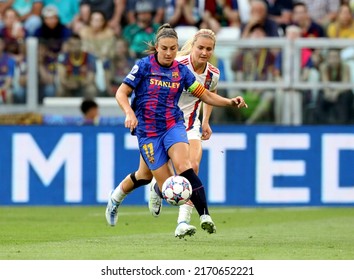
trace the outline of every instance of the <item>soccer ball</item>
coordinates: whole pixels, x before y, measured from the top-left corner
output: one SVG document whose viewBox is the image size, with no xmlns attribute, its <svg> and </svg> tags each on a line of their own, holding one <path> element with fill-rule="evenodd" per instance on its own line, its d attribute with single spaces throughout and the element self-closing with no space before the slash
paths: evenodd
<svg viewBox="0 0 354 280">
<path fill-rule="evenodd" d="M 190 198 L 192 194 L 192 187 L 190 183 L 185 177 L 176 175 L 178 176 L 172 176 L 167 179 L 164 183 L 162 187 L 162 194 L 164 199 L 170 204 L 176 206 L 182 205 L 186 203 Z"/>
</svg>

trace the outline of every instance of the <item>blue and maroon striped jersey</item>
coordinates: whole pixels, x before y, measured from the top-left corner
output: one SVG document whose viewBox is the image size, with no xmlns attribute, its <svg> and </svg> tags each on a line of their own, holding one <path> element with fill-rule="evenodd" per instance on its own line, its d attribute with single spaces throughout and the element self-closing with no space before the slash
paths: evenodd
<svg viewBox="0 0 354 280">
<path fill-rule="evenodd" d="M 163 67 L 158 63 L 154 54 L 139 60 L 126 77 L 123 82 L 129 86 L 134 90 L 132 98 L 132 106 L 138 120 L 138 125 L 136 129 L 136 135 L 142 137 L 151 137 L 160 136 L 169 129 L 179 122 L 183 123 L 183 114 L 177 104 L 180 97 L 184 89 L 187 89 L 196 83 L 196 79 L 192 72 L 184 65 L 176 61 L 169 67 Z"/>
</svg>

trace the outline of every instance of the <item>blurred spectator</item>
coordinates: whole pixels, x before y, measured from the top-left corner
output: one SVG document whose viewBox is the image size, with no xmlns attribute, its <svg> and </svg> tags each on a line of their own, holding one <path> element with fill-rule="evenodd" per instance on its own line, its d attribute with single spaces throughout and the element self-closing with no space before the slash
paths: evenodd
<svg viewBox="0 0 354 280">
<path fill-rule="evenodd" d="M 126 76 L 127 76 L 135 63 L 135 59 L 132 58 L 129 53 L 129 47 L 127 42 L 122 38 L 117 38 L 115 45 L 115 54 L 112 60 L 111 83 L 111 90 L 109 94 L 114 95 Z"/>
<path fill-rule="evenodd" d="M 56 94 L 56 89 L 55 78 L 57 75 L 56 66 L 58 54 L 62 49 L 63 44 L 71 35 L 71 30 L 64 25 L 60 23 L 56 6 L 49 5 L 42 8 L 42 15 L 43 21 L 42 25 L 38 28 L 34 34 L 39 39 L 38 66 L 38 77 L 39 81 L 38 94 L 38 102 L 42 103 L 44 97 L 55 96 Z M 16 78 L 14 84 L 14 95 L 25 96 L 26 92 L 27 70 L 27 61 L 25 57 L 17 63 L 18 75 Z"/>
<path fill-rule="evenodd" d="M 253 48 L 251 49 L 242 49 L 236 53 L 231 63 L 231 68 L 235 73 L 235 77 L 236 81 L 272 81 L 273 77 L 275 57 L 271 50 L 264 48 Z M 241 121 L 244 121 L 248 124 L 252 124 L 258 122 L 268 122 L 272 120 L 272 108 L 274 96 L 273 92 L 265 90 L 253 89 L 242 90 L 242 94 L 248 106 L 248 110 L 238 110 L 240 113 Z M 260 25 L 253 25 L 249 32 L 248 39 L 252 39 L 259 40 L 266 37 L 265 29 Z"/>
<path fill-rule="evenodd" d="M 174 27 L 179 26 L 196 26 L 200 19 L 199 11 L 197 6 L 195 0 L 166 0 L 165 21 L 169 23 Z"/>
<path fill-rule="evenodd" d="M 308 48 L 303 48 L 302 50 L 301 48 L 300 66 L 302 70 L 302 74 L 303 80 L 306 79 L 305 70 L 310 67 L 312 67 L 312 59 L 311 61 L 312 50 Z M 301 38 L 301 29 L 299 26 L 293 25 L 289 25 L 286 29 L 286 38 L 292 42 L 299 38 Z M 276 57 L 275 64 L 274 75 L 278 78 L 282 76 L 283 57 L 282 52 L 278 53 Z M 290 62 L 290 66 L 294 66 L 294 62 Z M 294 72 L 289 74 L 294 75 Z M 293 55 L 291 55 L 292 60 L 293 59 Z M 293 67 L 292 70 L 294 70 Z"/>
<path fill-rule="evenodd" d="M 286 26 L 290 24 L 291 23 L 292 11 L 293 8 L 292 1 L 286 0 L 264 0 L 267 4 L 268 8 L 268 12 L 269 18 L 273 20 L 285 31 Z"/>
<path fill-rule="evenodd" d="M 4 41 L 0 36 L 0 103 L 13 103 L 12 88 L 12 84 L 14 76 L 15 68 L 15 61 L 10 55 L 5 52 L 5 45 Z"/>
<path fill-rule="evenodd" d="M 76 35 L 72 35 L 68 40 L 66 44 L 67 51 L 59 55 L 58 60 L 58 69 L 59 81 L 58 96 L 94 98 L 97 94 L 97 90 L 94 83 L 95 72 L 94 68 L 95 58 L 87 52 L 82 51 L 80 38 Z"/>
<path fill-rule="evenodd" d="M 294 4 L 293 11 L 293 23 L 301 28 L 301 37 L 306 38 L 315 38 L 326 37 L 326 33 L 323 27 L 312 19 L 310 15 L 306 4 L 302 2 L 297 2 L 299 3 Z M 307 91 L 307 94 L 305 94 L 304 102 L 305 106 L 304 111 L 305 113 L 303 121 L 306 123 L 314 123 L 313 113 L 318 93 L 318 89 L 312 89 Z M 311 66 L 308 72 L 308 76 L 306 80 L 311 83 L 319 83 L 319 66 L 322 61 L 321 49 L 312 49 L 311 60 Z"/>
<path fill-rule="evenodd" d="M 3 21 L 3 19 L 4 13 L 6 9 L 11 7 L 13 2 L 13 0 L 0 0 L 0 29 L 2 29 L 4 24 Z"/>
<path fill-rule="evenodd" d="M 114 33 L 113 29 L 108 26 L 108 23 L 103 13 L 99 11 L 94 11 L 90 16 L 89 25 L 84 27 L 79 31 L 79 35 L 81 39 L 82 43 L 82 47 L 84 51 L 88 52 L 96 56 L 96 58 L 103 60 L 104 62 L 111 59 L 114 54 L 114 48 L 115 40 Z"/>
<path fill-rule="evenodd" d="M 55 0 L 43 0 L 44 7 L 49 5 L 56 6 L 58 11 L 60 22 L 68 27 L 72 28 L 73 22 L 75 18 L 79 13 L 79 1 L 81 0 L 59 0 L 61 1 Z"/>
<path fill-rule="evenodd" d="M 45 43 L 39 43 L 38 62 L 38 71 L 39 77 L 38 75 L 39 87 L 38 86 L 39 94 L 39 101 L 40 105 L 45 97 L 55 97 L 57 94 L 57 74 L 58 76 L 57 67 L 57 60 L 58 56 L 57 53 L 53 52 L 51 48 Z"/>
<path fill-rule="evenodd" d="M 295 4 L 294 3 L 292 19 L 293 24 L 298 25 L 301 29 L 301 37 L 309 38 L 310 37 L 326 37 L 326 34 L 322 26 L 312 20 L 307 7 L 305 3 L 300 2 Z"/>
<path fill-rule="evenodd" d="M 290 125 L 301 125 L 303 122 L 303 92 L 292 88 L 288 88 L 284 89 L 280 89 L 276 91 L 274 106 L 275 117 L 275 121 L 277 124 Z M 294 53 L 295 51 L 293 43 L 295 40 L 301 37 L 301 28 L 294 25 L 290 25 L 286 27 L 286 38 L 291 41 L 289 60 L 290 70 L 289 76 L 294 77 L 295 75 L 295 65 L 298 64 L 294 60 Z M 306 47 L 301 50 L 300 72 L 300 78 L 302 81 L 308 79 L 309 72 L 309 68 L 312 67 L 312 63 L 311 59 L 312 51 Z M 283 53 L 281 52 L 276 56 L 274 75 L 276 80 L 282 80 Z"/>
<path fill-rule="evenodd" d="M 295 3 L 301 2 L 305 4 L 308 8 L 309 14 L 310 14 L 312 19 L 321 25 L 326 28 L 327 25 L 331 22 L 335 20 L 338 9 L 340 4 L 340 0 L 294 0 Z"/>
<path fill-rule="evenodd" d="M 327 87 L 319 92 L 317 103 L 317 119 L 319 124 L 347 124 L 351 122 L 353 110 L 353 93 L 351 89 L 336 89 Z M 341 61 L 339 49 L 330 49 L 327 54 L 325 62 L 320 67 L 320 72 L 321 82 L 325 83 L 332 82 L 337 82 L 350 83 L 350 70 L 348 65 Z"/>
<path fill-rule="evenodd" d="M 96 59 L 96 73 L 95 77 L 97 87 L 102 95 L 106 95 L 109 89 L 110 75 L 111 77 L 110 68 L 110 61 L 113 57 L 114 53 L 115 42 L 115 38 L 113 29 L 108 26 L 108 23 L 103 13 L 99 11 L 93 11 L 91 14 L 89 24 L 88 26 L 85 26 L 78 32 L 82 42 L 82 49 L 85 51 L 94 55 Z"/>
<path fill-rule="evenodd" d="M 200 28 L 204 28 L 213 30 L 216 34 L 220 29 L 221 27 L 225 26 L 240 27 L 240 20 L 238 10 L 237 0 L 210 0 L 204 2 L 205 7 L 202 16 L 202 20 L 200 24 Z"/>
<path fill-rule="evenodd" d="M 123 31 L 123 38 L 129 43 L 129 47 L 130 55 L 134 58 L 141 58 L 146 55 L 145 53 L 146 47 L 145 43 L 155 40 L 155 34 L 159 28 L 159 24 L 153 22 L 153 6 L 148 2 L 138 2 L 136 8 L 136 14 L 137 19 L 136 23 L 130 24 L 125 27 Z"/>
<path fill-rule="evenodd" d="M 277 23 L 271 19 L 269 17 L 267 9 L 267 6 L 265 2 L 261 0 L 250 0 L 250 17 L 249 21 L 241 26 L 241 34 L 242 38 L 248 38 L 250 34 L 250 30 L 256 25 L 258 26 L 261 25 L 264 30 L 267 37 L 278 37 L 279 35 L 279 27 Z"/>
<path fill-rule="evenodd" d="M 163 23 L 165 16 L 165 14 L 166 0 L 128 0 L 126 3 L 126 14 L 127 24 L 132 24 L 137 23 L 138 20 L 136 14 L 137 12 L 138 14 L 137 7 L 149 6 L 152 14 L 152 22 L 159 25 Z"/>
<path fill-rule="evenodd" d="M 56 7 L 57 6 L 50 5 L 43 7 L 42 13 L 43 23 L 41 27 L 35 32 L 35 36 L 38 37 L 40 42 L 47 45 L 50 50 L 55 53 L 59 53 L 62 49 L 63 43 L 70 37 L 72 33 L 70 29 L 61 23 L 58 15 L 58 11 Z"/>
<path fill-rule="evenodd" d="M 25 50 L 25 37 L 26 33 L 24 29 L 17 13 L 13 8 L 9 8 L 5 11 L 4 18 L 4 26 L 0 33 L 0 37 L 4 39 L 5 45 L 5 52 L 10 55 L 15 61 L 15 65 L 14 74 L 12 78 L 12 97 L 11 99 L 13 103 L 24 103 L 26 99 L 26 71 L 27 73 Z"/>
<path fill-rule="evenodd" d="M 336 20 L 328 25 L 327 33 L 328 37 L 333 38 L 350 39 L 354 38 L 354 22 L 352 13 L 350 7 L 346 4 L 342 4 L 339 9 L 337 15 Z"/>
<path fill-rule="evenodd" d="M 90 16 L 93 11 L 101 11 L 104 15 L 108 22 L 108 26 L 113 29 L 116 35 L 120 35 L 122 28 L 122 24 L 124 24 L 124 13 L 126 5 L 126 0 L 80 0 L 80 9 L 79 13 L 76 17 L 73 27 L 73 32 L 78 33 L 81 28 L 85 25 L 89 25 Z"/>
<path fill-rule="evenodd" d="M 14 0 L 12 6 L 13 9 L 18 13 L 20 21 L 22 22 L 25 29 L 28 35 L 29 36 L 33 36 L 34 32 L 41 26 L 42 22 L 40 17 L 42 8 L 43 6 L 42 0 Z"/>
<path fill-rule="evenodd" d="M 241 25 L 245 24 L 249 21 L 250 17 L 250 0 L 237 0 L 238 9 Z"/>
<path fill-rule="evenodd" d="M 14 9 L 8 8 L 4 14 L 4 25 L 3 29 L 1 29 L 0 33 L 0 37 L 4 39 L 5 45 L 5 51 L 14 57 L 16 61 L 22 61 L 22 56 L 24 47 L 25 31 L 17 13 Z"/>
<path fill-rule="evenodd" d="M 83 115 L 83 125 L 98 125 L 99 123 L 99 107 L 97 103 L 92 99 L 84 99 L 81 104 L 80 107 L 80 109 Z"/>
<path fill-rule="evenodd" d="M 26 102 L 27 92 L 27 74 L 28 70 L 27 63 L 26 48 L 23 48 L 22 51 L 21 55 L 17 56 L 16 66 L 15 69 L 15 73 L 13 81 L 13 91 L 14 103 L 24 103 Z"/>
</svg>

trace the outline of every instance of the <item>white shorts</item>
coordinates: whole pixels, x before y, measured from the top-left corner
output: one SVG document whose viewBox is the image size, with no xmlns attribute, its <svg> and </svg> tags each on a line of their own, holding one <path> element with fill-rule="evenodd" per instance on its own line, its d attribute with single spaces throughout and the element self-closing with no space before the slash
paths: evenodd
<svg viewBox="0 0 354 280">
<path fill-rule="evenodd" d="M 201 135 L 202 137 L 200 130 L 200 126 L 198 125 L 196 126 L 194 126 L 191 130 L 187 131 L 187 136 L 188 140 L 201 140 Z"/>
</svg>

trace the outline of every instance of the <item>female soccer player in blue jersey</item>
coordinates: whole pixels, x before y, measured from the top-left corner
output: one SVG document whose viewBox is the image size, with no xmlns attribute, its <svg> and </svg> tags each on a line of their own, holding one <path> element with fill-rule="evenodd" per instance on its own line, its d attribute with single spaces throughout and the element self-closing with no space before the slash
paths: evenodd
<svg viewBox="0 0 354 280">
<path fill-rule="evenodd" d="M 121 183 L 112 193 L 106 209 L 106 219 L 110 225 L 116 225 L 118 217 L 117 213 L 119 205 L 126 195 L 135 188 L 148 183 L 155 176 L 158 187 L 153 189 L 150 193 L 150 202 L 156 202 L 157 207 L 161 202 L 161 188 L 164 181 L 172 174 L 167 163 L 171 159 L 177 174 L 186 177 L 194 188 L 191 199 L 200 217 L 201 227 L 209 233 L 216 233 L 216 227 L 209 214 L 204 188 L 199 178 L 193 170 L 189 156 L 189 149 L 188 140 L 183 118 L 183 113 L 177 105 L 182 93 L 185 89 L 194 96 L 206 103 L 215 106 L 247 107 L 242 97 L 238 97 L 230 99 L 221 97 L 205 89 L 196 79 L 193 73 L 184 65 L 175 60 L 178 49 L 178 39 L 176 31 L 167 24 L 163 24 L 157 32 L 155 44 L 149 46 L 151 55 L 141 59 L 132 69 L 118 89 L 116 95 L 117 102 L 125 114 L 125 126 L 137 135 L 141 157 L 145 162 L 140 161 L 139 171 L 126 177 L 135 183 L 132 189 Z M 130 105 L 128 97 L 134 90 L 135 97 Z M 145 169 L 144 164 L 146 164 L 149 170 Z"/>
<path fill-rule="evenodd" d="M 219 80 L 220 74 L 220 70 L 208 62 L 213 54 L 216 42 L 215 33 L 209 29 L 200 29 L 192 38 L 185 43 L 180 52 L 178 52 L 176 60 L 188 67 L 190 71 L 194 74 L 198 82 L 211 92 L 216 92 L 216 88 Z M 208 140 L 211 136 L 212 132 L 209 121 L 212 110 L 212 106 L 204 103 L 203 110 L 203 117 L 201 123 L 199 116 L 202 103 L 200 99 L 194 96 L 185 89 L 179 100 L 178 105 L 182 111 L 184 116 L 184 124 L 186 128 L 190 149 L 190 159 L 194 172 L 198 175 L 200 162 L 202 157 L 202 140 Z M 196 231 L 196 227 L 190 224 L 192 211 L 193 207 L 193 203 L 189 200 L 186 204 L 180 206 L 175 233 L 176 237 L 182 238 L 187 235 L 192 236 Z M 153 215 L 157 217 L 160 212 L 160 202 L 150 205 L 150 210 Z M 151 182 L 154 184 L 155 180 Z"/>
</svg>

